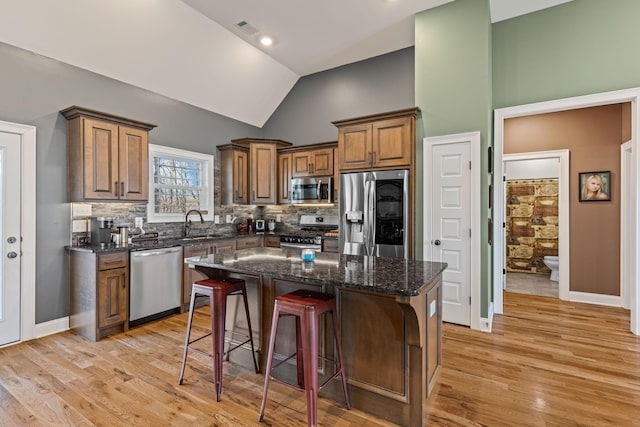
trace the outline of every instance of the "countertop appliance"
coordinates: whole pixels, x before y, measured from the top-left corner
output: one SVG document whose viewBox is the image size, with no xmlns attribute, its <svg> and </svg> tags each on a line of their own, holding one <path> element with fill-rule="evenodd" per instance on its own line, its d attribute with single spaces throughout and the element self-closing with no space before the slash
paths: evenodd
<svg viewBox="0 0 640 427">
<path fill-rule="evenodd" d="M 90 230 L 91 234 L 90 237 L 90 241 L 92 245 L 97 245 L 106 246 L 111 243 L 111 236 L 112 228 L 114 223 L 114 219 L 110 217 L 92 217 L 90 223 L 91 227 Z"/>
<path fill-rule="evenodd" d="M 339 245 L 340 253 L 346 254 L 398 258 L 408 258 L 409 250 L 408 246 L 409 226 L 409 170 L 391 170 L 359 173 L 345 173 L 340 175 L 340 222 Z"/>
<path fill-rule="evenodd" d="M 291 193 L 291 202 L 295 204 L 305 204 L 334 203 L 333 196 L 333 179 L 330 175 L 326 177 L 315 177 L 295 178 L 291 179 L 291 183 L 290 187 Z"/>
<path fill-rule="evenodd" d="M 265 229 L 265 220 L 259 219 L 260 220 L 255 220 L 254 226 L 255 228 L 255 232 L 258 233 L 264 233 Z"/>
<path fill-rule="evenodd" d="M 183 260 L 182 247 L 174 247 L 158 249 L 133 251 L 130 252 L 130 286 L 129 321 L 130 326 L 135 326 L 178 311 L 181 303 L 182 279 L 182 266 Z"/>
<path fill-rule="evenodd" d="M 318 252 L 322 251 L 322 243 L 324 231 L 335 230 L 338 226 L 338 216 L 324 216 L 302 215 L 299 222 L 300 230 L 283 232 L 280 236 L 280 248 L 311 249 Z"/>
</svg>

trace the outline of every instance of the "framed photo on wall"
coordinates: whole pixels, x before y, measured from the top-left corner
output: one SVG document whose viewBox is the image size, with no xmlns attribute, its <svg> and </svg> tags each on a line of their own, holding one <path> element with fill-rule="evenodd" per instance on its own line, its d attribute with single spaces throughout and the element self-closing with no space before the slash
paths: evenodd
<svg viewBox="0 0 640 427">
<path fill-rule="evenodd" d="M 604 201 L 611 201 L 611 171 L 600 171 L 598 172 L 579 172 L 579 202 Z"/>
</svg>

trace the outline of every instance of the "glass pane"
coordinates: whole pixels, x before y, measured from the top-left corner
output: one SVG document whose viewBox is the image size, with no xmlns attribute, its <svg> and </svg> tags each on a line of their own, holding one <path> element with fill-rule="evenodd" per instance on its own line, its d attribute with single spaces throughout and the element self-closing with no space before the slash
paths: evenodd
<svg viewBox="0 0 640 427">
<path fill-rule="evenodd" d="M 207 205 L 202 203 L 202 190 L 167 188 L 155 188 L 154 195 L 154 209 L 155 213 L 184 213 L 192 209 L 201 209 L 201 207 Z"/>
<path fill-rule="evenodd" d="M 376 244 L 403 245 L 403 232 L 404 228 L 403 207 L 403 180 L 399 179 L 388 180 L 376 180 L 376 206 L 375 210 L 376 214 L 375 222 L 376 226 Z"/>
<path fill-rule="evenodd" d="M 154 166 L 154 181 L 156 184 L 176 186 L 201 187 L 202 183 L 202 170 L 203 166 L 201 162 L 166 158 L 160 157 L 155 157 Z"/>
</svg>

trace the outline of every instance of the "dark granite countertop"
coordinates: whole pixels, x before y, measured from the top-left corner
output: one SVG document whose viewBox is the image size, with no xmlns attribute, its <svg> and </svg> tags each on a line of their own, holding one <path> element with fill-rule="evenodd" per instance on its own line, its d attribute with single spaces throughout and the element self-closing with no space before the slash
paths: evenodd
<svg viewBox="0 0 640 427">
<path fill-rule="evenodd" d="M 156 240 L 140 241 L 123 245 L 110 244 L 106 246 L 94 245 L 71 245 L 65 246 L 65 250 L 99 253 L 106 253 L 157 249 L 178 246 L 184 246 L 230 239 L 237 239 L 267 235 L 280 235 L 278 234 L 272 234 L 240 233 L 231 232 L 227 233 L 214 233 L 200 236 L 196 235 L 188 237 L 172 237 L 160 238 Z"/>
<path fill-rule="evenodd" d="M 185 259 L 185 263 L 196 266 L 221 269 L 229 271 L 247 274 L 269 276 L 280 279 L 322 285 L 331 285 L 337 287 L 400 296 L 416 296 L 429 290 L 436 283 L 432 281 L 447 267 L 447 263 L 386 258 L 345 255 L 334 253 L 317 253 L 314 262 L 302 262 L 299 250 L 261 247 Z"/>
</svg>

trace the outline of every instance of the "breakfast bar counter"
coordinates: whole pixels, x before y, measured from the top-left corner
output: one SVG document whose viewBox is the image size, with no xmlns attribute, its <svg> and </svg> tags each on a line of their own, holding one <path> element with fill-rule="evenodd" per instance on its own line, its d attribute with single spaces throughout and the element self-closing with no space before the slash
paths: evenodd
<svg viewBox="0 0 640 427">
<path fill-rule="evenodd" d="M 336 295 L 349 392 L 352 406 L 381 418 L 406 426 L 421 426 L 425 424 L 423 413 L 424 404 L 437 378 L 441 363 L 441 326 L 442 312 L 441 275 L 447 264 L 434 262 L 323 253 L 316 253 L 314 261 L 302 261 L 299 250 L 293 250 L 261 247 L 185 259 L 185 263 L 212 278 L 229 276 L 246 278 L 250 300 L 252 321 L 259 348 L 259 364 L 264 367 L 275 297 L 298 289 L 309 289 Z M 292 319 L 283 319 L 278 328 L 278 345 L 275 351 L 284 359 L 295 351 L 295 325 Z M 332 358 L 334 353 L 332 327 L 322 324 L 319 348 L 322 356 Z M 341 391 L 338 380 L 326 386 L 320 394 L 342 402 Z M 226 322 L 237 332 L 244 330 L 244 323 L 236 321 L 243 315 L 236 316 L 231 309 Z M 330 376 L 329 365 L 320 363 L 319 375 Z M 243 359 L 241 354 L 234 362 L 252 366 L 246 353 Z M 290 369 L 291 375 L 295 375 L 295 369 Z"/>
</svg>

